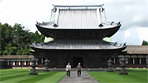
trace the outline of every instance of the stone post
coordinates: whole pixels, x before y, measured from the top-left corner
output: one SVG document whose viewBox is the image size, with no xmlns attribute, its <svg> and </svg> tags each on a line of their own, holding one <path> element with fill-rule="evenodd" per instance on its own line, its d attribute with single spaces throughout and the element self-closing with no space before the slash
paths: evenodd
<svg viewBox="0 0 148 83">
<path fill-rule="evenodd" d="M 36 63 L 37 59 L 35 57 L 31 59 L 32 65 L 31 63 L 32 70 L 31 68 L 31 73 L 28 75 L 38 75 L 38 74 L 35 69 L 36 65 L 37 67 Z"/>
<path fill-rule="evenodd" d="M 49 71 L 48 68 L 49 62 L 50 62 L 47 57 L 45 61 L 44 60 L 45 64 L 45 70 L 43 71 Z"/>
<path fill-rule="evenodd" d="M 125 69 L 126 65 L 126 60 L 123 56 L 123 58 L 119 59 L 120 63 L 120 67 L 122 68 L 119 74 L 120 75 L 128 75 L 128 74 Z"/>
<path fill-rule="evenodd" d="M 108 65 L 108 68 L 107 72 L 113 72 L 113 70 L 111 70 L 112 64 L 113 62 L 110 57 L 108 61 L 107 60 Z"/>
</svg>

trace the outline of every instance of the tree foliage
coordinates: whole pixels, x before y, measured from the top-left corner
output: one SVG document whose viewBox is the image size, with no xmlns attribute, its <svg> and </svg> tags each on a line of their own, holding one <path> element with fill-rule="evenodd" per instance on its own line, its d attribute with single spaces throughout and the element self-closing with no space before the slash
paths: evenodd
<svg viewBox="0 0 148 83">
<path fill-rule="evenodd" d="M 20 24 L 17 24 L 17 23 L 13 26 L 12 26 L 8 24 L 7 23 L 3 24 L 0 23 L 0 55 L 29 55 L 30 53 L 30 49 L 31 51 L 30 45 L 33 43 L 37 43 L 42 42 L 44 41 L 44 37 L 43 35 L 38 33 L 38 31 L 34 32 L 36 33 L 30 32 L 28 31 L 30 30 L 25 30 L 25 27 Z"/>
<path fill-rule="evenodd" d="M 142 45 L 148 45 L 148 42 L 144 40 L 143 39 Z"/>
</svg>

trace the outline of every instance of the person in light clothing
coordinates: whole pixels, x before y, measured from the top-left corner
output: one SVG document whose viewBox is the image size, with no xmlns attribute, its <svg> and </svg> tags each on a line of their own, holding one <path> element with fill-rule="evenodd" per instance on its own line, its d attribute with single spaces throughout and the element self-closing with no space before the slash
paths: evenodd
<svg viewBox="0 0 148 83">
<path fill-rule="evenodd" d="M 80 76 L 81 76 L 81 72 L 82 68 L 81 63 L 78 63 L 77 68 L 77 75 Z"/>
<path fill-rule="evenodd" d="M 69 62 L 66 66 L 67 76 L 71 77 L 70 76 L 70 74 L 71 66 Z"/>
</svg>

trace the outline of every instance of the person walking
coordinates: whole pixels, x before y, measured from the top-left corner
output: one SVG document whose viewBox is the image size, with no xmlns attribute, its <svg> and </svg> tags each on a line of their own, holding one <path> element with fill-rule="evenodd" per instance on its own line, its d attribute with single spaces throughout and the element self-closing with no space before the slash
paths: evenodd
<svg viewBox="0 0 148 83">
<path fill-rule="evenodd" d="M 69 62 L 66 66 L 67 76 L 71 77 L 70 76 L 70 74 L 71 66 Z"/>
<path fill-rule="evenodd" d="M 82 68 L 81 63 L 78 63 L 77 68 L 77 75 L 80 76 L 81 76 L 81 72 Z"/>
</svg>

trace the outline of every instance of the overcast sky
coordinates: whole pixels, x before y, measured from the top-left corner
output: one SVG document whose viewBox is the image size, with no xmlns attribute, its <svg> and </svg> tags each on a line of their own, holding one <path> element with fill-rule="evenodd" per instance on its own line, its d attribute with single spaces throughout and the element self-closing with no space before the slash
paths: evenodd
<svg viewBox="0 0 148 83">
<path fill-rule="evenodd" d="M 0 0 L 0 21 L 2 24 L 7 23 L 12 25 L 12 26 L 16 23 L 22 24 L 24 26 L 31 31 L 34 32 L 38 29 L 35 27 L 36 21 L 41 22 L 43 21 L 48 22 L 50 17 L 50 13 L 52 6 L 52 4 L 59 5 L 97 5 L 104 4 L 104 5 L 107 21 L 113 21 L 117 22 L 121 21 L 122 26 L 121 27 L 119 31 L 113 36 L 112 37 L 112 41 L 122 43 L 126 42 L 129 45 L 141 45 L 142 41 L 144 40 L 148 41 L 148 0 Z"/>
</svg>

